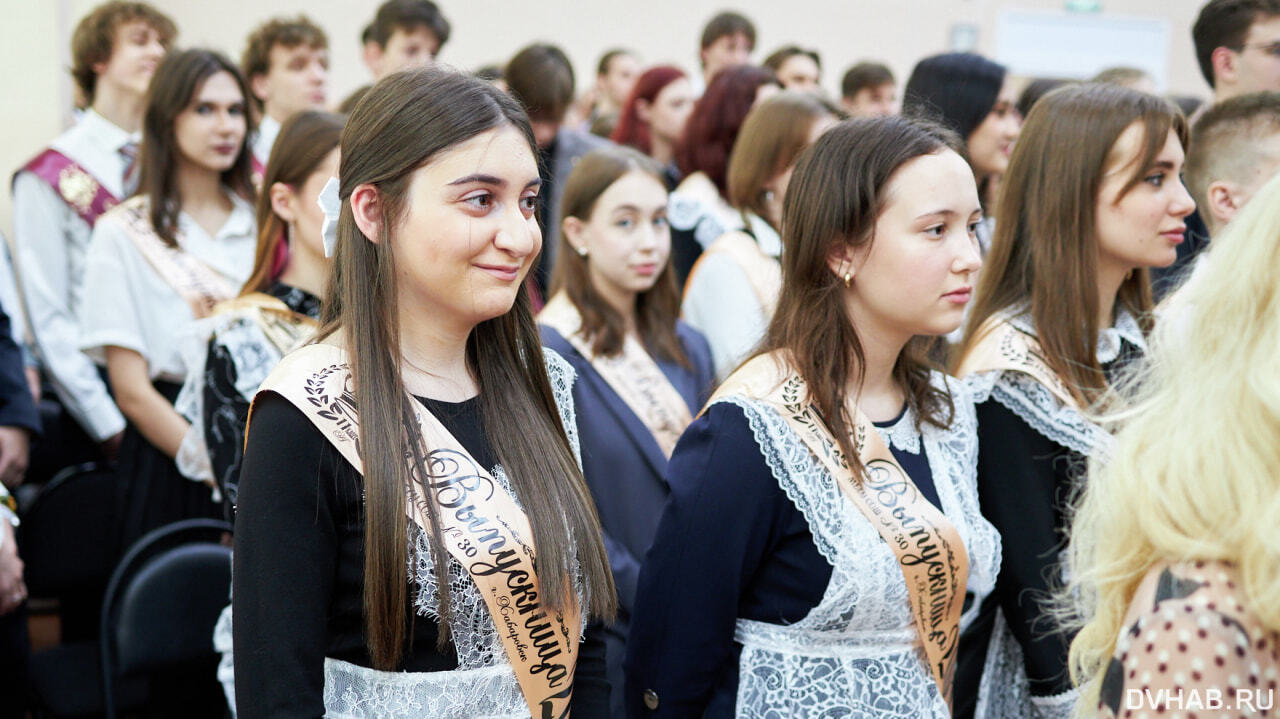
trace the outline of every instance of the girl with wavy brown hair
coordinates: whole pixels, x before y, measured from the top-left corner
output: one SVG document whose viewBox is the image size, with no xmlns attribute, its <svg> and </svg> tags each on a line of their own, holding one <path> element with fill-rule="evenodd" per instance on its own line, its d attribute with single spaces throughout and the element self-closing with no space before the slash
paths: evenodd
<svg viewBox="0 0 1280 719">
<path fill-rule="evenodd" d="M 799 157 L 783 207 L 782 291 L 760 352 L 731 374 L 676 446 L 666 476 L 672 492 L 641 574 L 626 661 L 628 706 L 637 717 L 646 709 L 656 716 L 814 716 L 949 717 L 954 652 L 969 591 L 980 597 L 993 586 L 999 559 L 999 538 L 978 512 L 975 480 L 976 432 L 972 404 L 957 384 L 927 362 L 930 340 L 959 326 L 980 260 L 974 231 L 982 214 L 974 181 L 954 134 L 932 123 L 898 117 L 847 121 L 827 131 Z"/>
</svg>

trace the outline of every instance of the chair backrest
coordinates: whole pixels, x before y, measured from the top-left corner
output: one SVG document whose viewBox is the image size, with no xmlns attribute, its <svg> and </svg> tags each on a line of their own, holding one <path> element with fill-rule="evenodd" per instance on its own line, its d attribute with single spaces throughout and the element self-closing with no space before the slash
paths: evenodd
<svg viewBox="0 0 1280 719">
<path fill-rule="evenodd" d="M 23 517 L 18 537 L 25 566 L 25 580 L 32 597 L 63 597 L 95 588 L 99 593 L 109 577 L 115 560 L 113 535 L 116 479 L 115 471 L 105 464 L 90 463 L 64 469 L 45 485 Z"/>
<path fill-rule="evenodd" d="M 230 594 L 231 549 L 220 542 L 224 535 L 231 532 L 231 525 L 220 520 L 198 519 L 172 523 L 145 535 L 130 548 L 111 577 L 102 609 L 101 644 L 104 699 L 108 718 L 115 715 L 114 686 L 120 677 L 139 675 L 216 657 L 212 642 L 214 625 Z"/>
</svg>

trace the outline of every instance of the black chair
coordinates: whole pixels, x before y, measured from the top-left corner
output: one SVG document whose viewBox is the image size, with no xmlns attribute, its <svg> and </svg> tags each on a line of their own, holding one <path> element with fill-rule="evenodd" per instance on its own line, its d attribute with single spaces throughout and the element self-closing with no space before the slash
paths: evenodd
<svg viewBox="0 0 1280 719">
<path fill-rule="evenodd" d="M 144 709 L 152 716 L 221 717 L 227 710 L 215 673 L 217 658 L 212 646 L 213 627 L 229 595 L 231 549 L 222 542 L 232 529 L 230 523 L 209 519 L 193 519 L 170 524 L 148 533 L 131 547 L 110 577 L 100 615 L 99 641 L 57 647 L 32 656 L 32 685 L 38 701 L 39 714 L 60 717 L 117 717 L 117 712 Z"/>
<path fill-rule="evenodd" d="M 176 701 L 183 716 L 222 716 L 227 709 L 215 673 L 218 656 L 212 646 L 213 628 L 230 595 L 231 549 L 225 542 L 233 527 L 222 520 L 194 519 L 170 524 L 147 534 L 130 548 L 113 574 L 104 600 L 101 631 L 101 660 L 103 693 L 106 719 L 115 719 L 117 710 L 116 683 L 125 678 L 149 676 L 159 680 L 151 682 L 150 704 L 160 695 Z"/>
<path fill-rule="evenodd" d="M 115 563 L 114 541 L 116 474 L 111 466 L 99 463 L 88 463 L 64 469 L 43 487 L 24 514 L 18 533 L 18 542 L 25 565 L 25 577 L 30 597 L 38 599 L 57 599 L 64 643 L 97 638 L 102 597 Z"/>
</svg>

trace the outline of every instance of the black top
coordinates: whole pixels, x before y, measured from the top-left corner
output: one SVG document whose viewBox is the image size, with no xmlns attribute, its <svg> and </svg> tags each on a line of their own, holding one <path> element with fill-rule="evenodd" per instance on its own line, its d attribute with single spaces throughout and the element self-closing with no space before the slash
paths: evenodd
<svg viewBox="0 0 1280 719">
<path fill-rule="evenodd" d="M 238 371 L 231 351 L 214 336 L 209 339 L 204 376 L 202 404 L 205 441 L 215 480 L 224 495 L 229 518 L 237 498 L 237 487 L 243 454 L 245 425 L 249 415 L 250 403 L 237 388 Z M 276 283 L 264 293 L 283 301 L 294 313 L 318 319 L 321 307 L 320 299 L 307 291 L 282 283 Z"/>
<path fill-rule="evenodd" d="M 626 704 L 629 717 L 734 717 L 740 647 L 732 640 L 737 618 L 780 624 L 797 623 L 822 601 L 833 569 L 818 551 L 804 515 L 784 493 L 765 460 L 742 408 L 730 403 L 716 403 L 686 430 L 672 455 L 666 476 L 672 491 L 640 575 L 626 661 Z M 923 446 L 917 456 L 892 446 L 891 451 L 925 496 L 937 506 L 938 497 Z M 650 689 L 659 696 L 657 711 L 647 708 L 643 698 Z"/>
<path fill-rule="evenodd" d="M 1076 498 L 1085 474 L 1087 458 L 1047 438 L 994 398 L 976 405 L 979 445 L 977 476 L 981 512 L 1002 536 L 1002 562 L 994 591 L 985 599 L 978 616 L 962 636 L 955 685 L 954 717 L 973 717 L 981 674 L 997 606 L 1001 609 L 1010 631 L 1021 647 L 1032 696 L 1055 696 L 1071 689 L 1067 660 L 1072 634 L 1060 631 L 1047 614 L 1054 591 L 1061 586 L 1059 556 L 1066 547 L 1070 522 L 1068 508 Z M 1141 350 L 1125 341 L 1118 359 L 1102 367 L 1109 380 L 1115 381 L 1124 367 L 1141 356 Z"/>
<path fill-rule="evenodd" d="M 27 430 L 34 435 L 41 434 L 41 423 L 39 413 L 26 378 L 21 348 L 12 338 L 10 318 L 4 308 L 0 307 L 0 426 L 17 427 Z"/>
<path fill-rule="evenodd" d="M 362 477 L 302 412 L 278 394 L 265 393 L 258 398 L 244 458 L 236 523 L 234 566 L 234 650 L 237 706 L 241 717 L 319 717 L 323 715 L 323 663 L 326 656 L 367 667 L 372 665 L 363 637 L 362 599 L 364 559 Z M 607 717 L 609 685 L 605 677 L 603 638 L 599 626 L 589 626 L 579 654 L 572 705 L 573 717 Z M 427 672 L 457 669 L 456 653 L 451 646 L 440 652 L 436 647 L 438 628 L 436 621 L 415 614 L 412 603 L 419 587 L 412 583 L 405 612 L 408 642 L 398 671 Z M 494 467 L 497 461 L 483 431 L 478 398 L 451 404 L 418 398 L 482 466 Z"/>
</svg>

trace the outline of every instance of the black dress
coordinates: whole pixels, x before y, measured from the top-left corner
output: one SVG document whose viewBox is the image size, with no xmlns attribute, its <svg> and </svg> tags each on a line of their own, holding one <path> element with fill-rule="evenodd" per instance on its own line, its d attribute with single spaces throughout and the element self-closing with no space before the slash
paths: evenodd
<svg viewBox="0 0 1280 719">
<path fill-rule="evenodd" d="M 242 467 L 234 556 L 233 626 L 237 705 L 240 717 L 318 717 L 324 715 L 324 669 L 326 657 L 365 667 L 373 666 L 364 638 L 362 607 L 364 548 L 363 479 L 301 411 L 279 395 L 264 392 L 257 401 Z M 419 609 L 421 589 L 414 581 L 405 610 L 406 648 L 397 672 L 438 672 L 459 669 L 458 652 L 453 646 L 437 649 L 438 623 Z M 572 706 L 573 717 L 608 717 L 609 686 L 605 674 L 603 629 L 590 625 L 580 649 Z M 449 403 L 419 399 L 482 466 L 495 467 L 497 459 L 484 433 L 477 399 Z"/>
<path fill-rule="evenodd" d="M 1063 631 L 1050 617 L 1049 606 L 1062 581 L 1060 558 L 1067 545 L 1070 520 L 1069 509 L 1082 487 L 1088 457 L 1080 443 L 1066 440 L 1070 430 L 1045 421 L 1028 422 L 1028 411 L 1012 409 L 994 394 L 976 405 L 979 438 L 978 485 L 982 513 L 1001 534 L 1003 551 L 1000 571 L 994 592 L 983 601 L 978 617 L 963 634 L 956 673 L 954 715 L 958 718 L 974 716 L 993 629 L 997 622 L 997 609 L 1019 649 L 1031 699 L 1065 703 L 1074 695 L 1066 663 L 1073 634 Z M 1142 354 L 1142 338 L 1129 333 L 1102 365 L 1108 379 L 1113 381 Z M 1048 716 L 1058 716 L 1057 710 L 1045 709 Z M 1005 719 L 1004 713 L 996 713 L 991 719 Z"/>
</svg>

